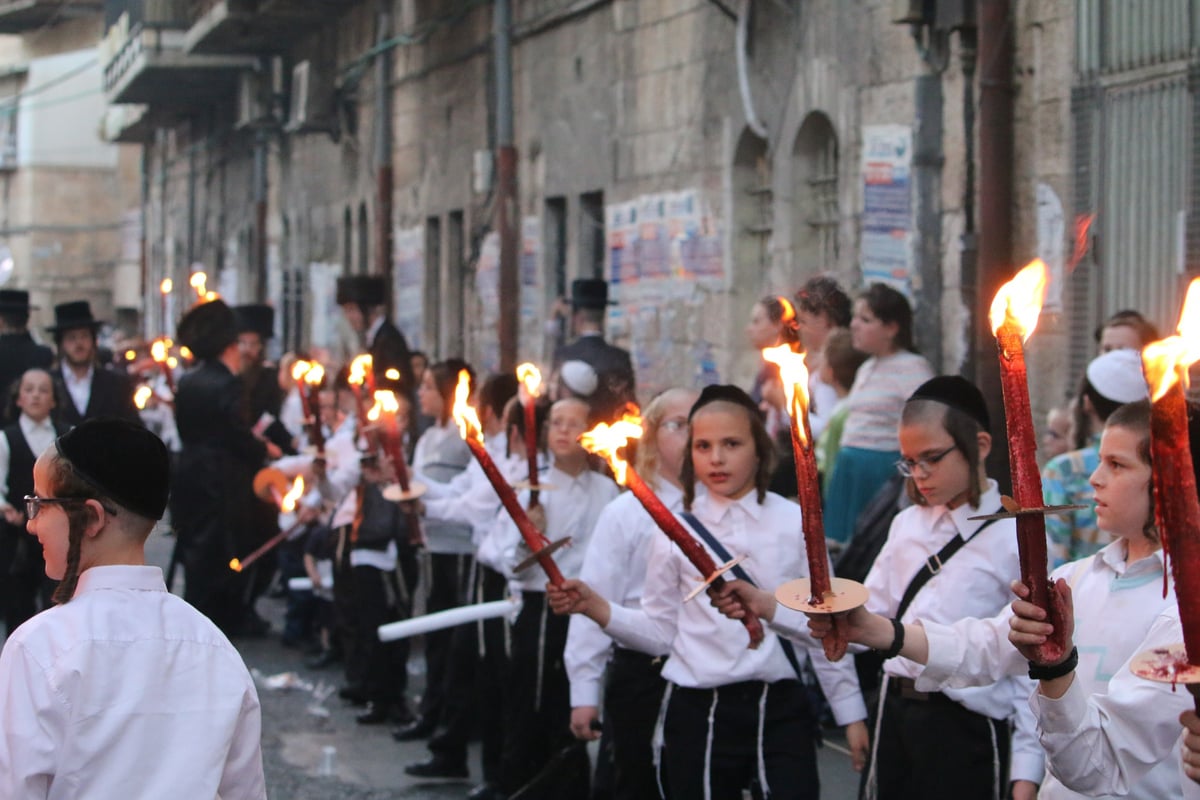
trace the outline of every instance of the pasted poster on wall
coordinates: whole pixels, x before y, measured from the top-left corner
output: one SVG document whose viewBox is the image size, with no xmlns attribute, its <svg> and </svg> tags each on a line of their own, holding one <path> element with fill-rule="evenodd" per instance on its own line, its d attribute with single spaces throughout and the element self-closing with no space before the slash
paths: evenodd
<svg viewBox="0 0 1200 800">
<path fill-rule="evenodd" d="M 482 243 L 475 273 L 475 292 L 477 304 L 474 324 L 468 323 L 474 333 L 474 351 L 477 362 L 477 369 L 482 375 L 499 369 L 499 344 L 497 327 L 500 310 L 499 283 L 499 265 L 500 247 L 499 234 L 493 230 L 487 234 Z"/>
<path fill-rule="evenodd" d="M 394 304 L 393 321 L 402 332 L 411 349 L 423 349 L 424 305 L 424 246 L 425 228 L 419 226 L 394 230 L 393 260 L 394 266 L 393 296 Z"/>
<path fill-rule="evenodd" d="M 884 282 L 911 297 L 910 279 L 913 262 L 912 200 L 911 191 L 912 132 L 910 127 L 901 125 L 864 125 L 862 168 L 864 187 L 864 206 L 862 220 L 861 267 L 865 283 Z"/>
<path fill-rule="evenodd" d="M 712 353 L 714 344 L 704 338 L 713 334 L 701 325 L 703 301 L 712 293 L 723 290 L 726 277 L 723 237 L 717 219 L 697 189 L 648 195 L 606 206 L 606 233 L 608 237 L 610 297 L 616 303 L 609 310 L 608 327 L 611 339 L 630 349 L 638 379 L 638 395 L 645 399 L 672 385 L 700 385 L 719 381 Z M 679 359 L 680 352 L 691 352 L 691 359 Z M 690 374 L 679 373 L 685 367 Z"/>
</svg>

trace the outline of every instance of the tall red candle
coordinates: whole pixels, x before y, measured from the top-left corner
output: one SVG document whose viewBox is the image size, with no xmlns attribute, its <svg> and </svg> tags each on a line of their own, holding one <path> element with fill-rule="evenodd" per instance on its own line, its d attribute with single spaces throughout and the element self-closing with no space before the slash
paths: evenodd
<svg viewBox="0 0 1200 800">
<path fill-rule="evenodd" d="M 536 418 L 536 407 L 541 381 L 541 374 L 532 363 L 525 363 L 517 366 L 517 376 L 527 392 L 523 404 L 526 452 L 528 469 L 528 479 L 530 487 L 530 509 L 538 504 L 538 428 Z"/>
<path fill-rule="evenodd" d="M 1195 279 L 1189 288 L 1179 326 L 1179 334 L 1149 345 L 1143 352 L 1143 371 L 1153 394 L 1151 421 L 1151 445 L 1156 523 L 1172 570 L 1188 662 L 1200 666 L 1200 508 L 1189 441 L 1184 383 L 1188 364 L 1200 358 L 1200 279 Z"/>
<path fill-rule="evenodd" d="M 516 525 L 521 536 L 531 551 L 537 553 L 545 549 L 550 543 L 534 525 L 520 504 L 514 491 L 502 475 L 487 451 L 481 438 L 481 427 L 474 409 L 466 403 L 469 392 L 469 375 L 464 369 L 460 374 L 455 396 L 453 413 L 463 438 L 485 474 L 505 509 Z M 537 555 L 538 561 L 553 585 L 561 588 L 564 578 L 550 554 Z"/>
<path fill-rule="evenodd" d="M 1046 280 L 1045 265 L 1038 259 L 1027 266 L 998 292 L 990 310 L 990 321 L 997 341 L 1014 498 L 1020 509 L 1040 509 L 1044 507 L 1040 474 L 1036 461 L 1037 446 L 1029 395 L 1023 343 L 1034 330 L 1041 309 Z M 1026 513 L 1016 516 L 1021 582 L 1030 589 L 1030 601 L 1046 612 L 1055 632 L 1041 648 L 1041 661 L 1054 663 L 1066 656 L 1062 609 L 1048 581 L 1048 558 L 1044 515 L 1040 513 Z"/>
<path fill-rule="evenodd" d="M 618 450 L 625 446 L 629 438 L 636 438 L 641 436 L 640 419 L 627 412 L 624 420 L 613 426 L 603 423 L 579 438 L 585 448 L 606 458 L 613 469 L 617 482 L 629 488 L 662 532 L 677 545 L 688 560 L 706 579 L 718 572 L 718 566 L 706 550 L 652 491 L 629 464 L 618 455 Z M 742 621 L 749 635 L 751 648 L 757 647 L 765 637 L 760 619 L 748 610 Z M 725 585 L 724 577 L 718 576 L 709 583 L 717 591 Z"/>
</svg>

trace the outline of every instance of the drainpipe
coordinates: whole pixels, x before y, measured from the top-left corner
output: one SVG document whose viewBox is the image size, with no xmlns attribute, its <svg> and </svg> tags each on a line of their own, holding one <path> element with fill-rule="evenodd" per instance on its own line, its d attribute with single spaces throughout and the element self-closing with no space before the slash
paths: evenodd
<svg viewBox="0 0 1200 800">
<path fill-rule="evenodd" d="M 266 298 L 268 291 L 267 237 L 268 215 L 268 141 L 265 131 L 258 131 L 255 136 L 254 153 L 254 241 L 253 264 L 255 272 L 255 300 L 260 301 Z"/>
<path fill-rule="evenodd" d="M 518 207 L 517 194 L 517 152 L 514 143 L 511 50 L 511 8 L 509 0 L 496 0 L 494 7 L 493 31 L 496 90 L 497 137 L 496 167 L 497 189 L 494 224 L 500 239 L 499 289 L 500 309 L 498 324 L 499 368 L 502 372 L 514 370 L 517 360 L 520 283 L 519 278 L 517 224 Z"/>
<path fill-rule="evenodd" d="M 392 59 L 392 50 L 386 47 L 376 56 L 376 145 L 374 157 L 376 170 L 375 259 L 374 272 L 385 277 L 385 283 L 389 288 L 389 302 L 394 293 L 390 291 L 394 277 L 392 268 L 394 243 L 392 219 L 393 215 L 393 190 L 394 180 L 392 156 L 392 99 L 391 95 Z M 381 0 L 379 6 L 377 40 L 381 45 L 390 38 L 392 21 L 388 0 Z"/>
</svg>

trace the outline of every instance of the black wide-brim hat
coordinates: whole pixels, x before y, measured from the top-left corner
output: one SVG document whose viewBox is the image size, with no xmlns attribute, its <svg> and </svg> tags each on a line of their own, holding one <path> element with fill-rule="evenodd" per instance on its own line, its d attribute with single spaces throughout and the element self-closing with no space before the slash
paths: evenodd
<svg viewBox="0 0 1200 800">
<path fill-rule="evenodd" d="M 49 333 L 58 334 L 72 329 L 87 328 L 93 331 L 97 330 L 105 323 L 94 318 L 88 301 L 72 301 L 56 305 L 54 310 L 55 316 L 55 325 L 47 328 Z"/>
<path fill-rule="evenodd" d="M 606 309 L 609 304 L 608 299 L 608 285 L 606 281 L 601 279 L 577 279 L 572 282 L 571 293 L 571 304 L 573 308 L 579 309 L 602 310 Z"/>
<path fill-rule="evenodd" d="M 0 289 L 0 313 L 27 313 L 33 308 L 30 304 L 29 299 L 29 294 L 26 290 L 4 289 Z"/>
<path fill-rule="evenodd" d="M 178 322 L 176 337 L 181 344 L 189 349 L 197 360 L 207 360 L 217 358 L 231 344 L 237 341 L 237 332 L 233 310 L 220 299 L 194 305 Z"/>
<path fill-rule="evenodd" d="M 350 303 L 366 306 L 386 305 L 386 282 L 382 276 L 370 275 L 353 275 L 338 277 L 336 287 L 336 301 L 338 305 Z"/>
<path fill-rule="evenodd" d="M 265 340 L 273 337 L 274 331 L 274 309 L 270 305 L 262 304 L 248 304 L 237 306 L 233 308 L 236 326 L 236 330 L 238 334 L 249 332 L 256 333 Z"/>
</svg>

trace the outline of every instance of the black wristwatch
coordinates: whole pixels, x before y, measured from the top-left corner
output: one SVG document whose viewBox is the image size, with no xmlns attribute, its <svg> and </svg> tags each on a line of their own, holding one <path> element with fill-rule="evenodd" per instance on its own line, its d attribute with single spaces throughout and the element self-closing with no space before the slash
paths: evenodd
<svg viewBox="0 0 1200 800">
<path fill-rule="evenodd" d="M 1075 670 L 1078 664 L 1078 652 L 1077 647 L 1073 647 L 1070 653 L 1063 661 L 1053 665 L 1040 665 L 1030 661 L 1028 675 L 1033 680 L 1053 680 L 1064 676 Z"/>
</svg>

